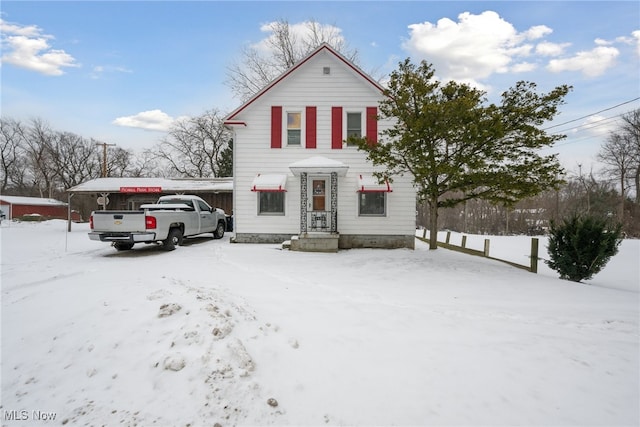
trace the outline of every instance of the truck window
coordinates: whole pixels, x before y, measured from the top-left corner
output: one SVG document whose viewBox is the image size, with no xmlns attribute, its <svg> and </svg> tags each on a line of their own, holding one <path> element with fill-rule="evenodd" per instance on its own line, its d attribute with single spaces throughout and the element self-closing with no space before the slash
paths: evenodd
<svg viewBox="0 0 640 427">
<path fill-rule="evenodd" d="M 204 202 L 199 200 L 198 201 L 199 206 L 200 210 L 201 211 L 210 212 L 211 210 L 210 206 Z"/>
</svg>

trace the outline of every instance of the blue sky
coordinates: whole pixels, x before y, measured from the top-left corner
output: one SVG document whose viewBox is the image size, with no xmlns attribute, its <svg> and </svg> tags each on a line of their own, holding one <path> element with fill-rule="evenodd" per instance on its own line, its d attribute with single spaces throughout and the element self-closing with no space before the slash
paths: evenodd
<svg viewBox="0 0 640 427">
<path fill-rule="evenodd" d="M 227 113 L 241 104 L 225 83 L 227 69 L 245 46 L 258 45 L 271 34 L 264 27 L 275 20 L 287 20 L 293 27 L 310 19 L 338 30 L 350 48 L 358 50 L 360 68 L 381 78 L 397 67 L 398 62 L 410 56 L 415 63 L 423 59 L 433 64 L 438 76 L 471 83 L 486 90 L 490 101 L 520 80 L 534 81 L 542 92 L 564 83 L 574 87 L 554 124 L 570 137 L 554 148 L 566 168 L 575 172 L 582 163 L 584 171 L 598 167 L 593 158 L 619 115 L 640 107 L 640 5 L 637 1 L 540 1 L 532 2 L 382 1 L 334 2 L 292 1 L 279 2 L 217 1 L 137 1 L 115 2 L 72 1 L 60 2 L 3 1 L 1 13 L 2 36 L 1 97 L 2 116 L 24 121 L 34 118 L 44 119 L 55 130 L 68 131 L 137 151 L 151 147 L 165 135 L 164 129 L 176 118 L 199 115 L 214 108 Z"/>
</svg>

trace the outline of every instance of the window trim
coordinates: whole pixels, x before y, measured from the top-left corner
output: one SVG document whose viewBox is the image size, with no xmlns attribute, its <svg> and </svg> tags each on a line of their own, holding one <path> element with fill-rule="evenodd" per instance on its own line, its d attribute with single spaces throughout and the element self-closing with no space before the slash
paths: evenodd
<svg viewBox="0 0 640 427">
<path fill-rule="evenodd" d="M 371 218 L 376 218 L 387 217 L 388 211 L 388 201 L 387 192 L 371 192 L 365 191 L 363 192 L 357 192 L 357 209 L 358 217 Z M 382 214 L 369 214 L 361 212 L 361 208 L 360 199 L 364 195 L 382 195 L 384 200 L 384 210 Z"/>
<path fill-rule="evenodd" d="M 288 147 L 297 148 L 299 147 L 304 148 L 306 145 L 306 120 L 305 107 L 285 107 L 282 120 L 283 123 L 282 142 L 283 147 Z M 288 118 L 290 113 L 296 113 L 300 114 L 300 144 L 289 144 L 288 133 L 289 130 L 288 125 Z"/>
<path fill-rule="evenodd" d="M 285 191 L 256 191 L 256 200 L 257 216 L 286 216 L 286 200 Z M 270 194 L 281 194 L 282 200 L 282 212 L 263 212 L 261 209 L 261 198 L 263 193 Z"/>
<path fill-rule="evenodd" d="M 348 139 L 348 115 L 356 113 L 360 114 L 360 132 L 361 138 L 366 137 L 366 108 L 343 108 L 343 141 L 345 141 L 344 146 L 351 148 L 357 148 L 357 145 L 346 142 Z"/>
</svg>

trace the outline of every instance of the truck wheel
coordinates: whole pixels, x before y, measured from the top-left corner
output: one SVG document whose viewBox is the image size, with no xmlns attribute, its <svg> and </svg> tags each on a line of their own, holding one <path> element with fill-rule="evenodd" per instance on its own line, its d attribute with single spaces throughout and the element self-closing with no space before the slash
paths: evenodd
<svg viewBox="0 0 640 427">
<path fill-rule="evenodd" d="M 175 247 L 182 243 L 183 236 L 181 230 L 178 228 L 172 228 L 169 232 L 168 237 L 162 243 L 162 248 L 167 251 L 171 251 L 175 249 Z"/>
<path fill-rule="evenodd" d="M 224 223 L 225 222 L 219 221 L 221 222 L 218 222 L 217 226 L 213 234 L 214 238 L 217 239 L 221 239 L 224 235 L 224 234 L 226 227 Z"/>
<path fill-rule="evenodd" d="M 134 245 L 133 243 L 115 242 L 114 241 L 113 247 L 118 251 L 123 251 L 132 249 Z"/>
</svg>

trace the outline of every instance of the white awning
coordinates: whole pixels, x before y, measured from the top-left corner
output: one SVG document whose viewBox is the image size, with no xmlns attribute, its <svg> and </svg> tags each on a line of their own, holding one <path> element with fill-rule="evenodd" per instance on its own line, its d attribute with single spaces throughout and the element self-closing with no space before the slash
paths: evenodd
<svg viewBox="0 0 640 427">
<path fill-rule="evenodd" d="M 391 192 L 393 191 L 390 183 L 386 180 L 381 184 L 375 176 L 367 174 L 358 174 L 357 188 L 357 192 Z"/>
<path fill-rule="evenodd" d="M 251 187 L 251 191 L 272 192 L 286 192 L 286 180 L 287 176 L 283 174 L 258 174 L 252 182 Z"/>
</svg>

